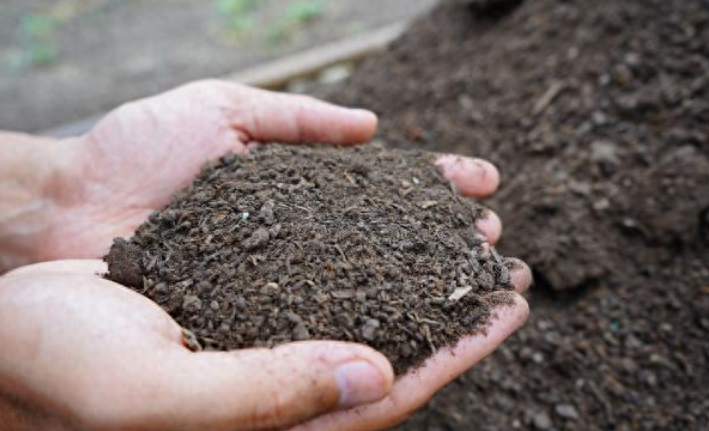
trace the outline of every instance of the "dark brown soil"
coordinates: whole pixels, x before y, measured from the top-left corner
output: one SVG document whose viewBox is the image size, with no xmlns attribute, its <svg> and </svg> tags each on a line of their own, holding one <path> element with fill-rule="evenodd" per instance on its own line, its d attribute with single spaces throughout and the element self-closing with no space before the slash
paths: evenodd
<svg viewBox="0 0 709 431">
<path fill-rule="evenodd" d="M 585 1 L 536 0 L 525 2 L 504 19 L 491 20 L 469 11 L 463 0 L 444 5 L 395 44 L 389 53 L 367 63 L 355 74 L 349 86 L 333 97 L 336 101 L 370 107 L 383 116 L 383 138 L 392 145 L 406 147 L 414 140 L 422 148 L 482 155 L 499 164 L 505 175 L 505 188 L 492 203 L 505 217 L 506 238 L 514 240 L 514 251 L 525 256 L 555 289 L 569 289 L 622 272 L 635 272 L 638 268 L 616 265 L 617 260 L 627 254 L 628 244 L 617 242 L 618 234 L 642 248 L 647 244 L 686 244 L 698 235 L 701 211 L 709 205 L 709 172 L 709 6 L 706 1 L 600 1 L 591 6 Z M 530 235 L 530 226 L 545 225 L 540 234 Z"/>
<path fill-rule="evenodd" d="M 531 294 L 532 316 L 530 323 L 502 347 L 495 356 L 451 385 L 402 429 L 413 430 L 498 430 L 709 430 L 709 114 L 709 2 L 701 0 L 527 0 L 503 15 L 481 13 L 484 7 L 508 2 L 447 0 L 384 53 L 366 62 L 345 86 L 327 94 L 333 101 L 372 108 L 382 116 L 382 140 L 392 145 L 462 153 L 485 157 L 497 163 L 503 174 L 503 188 L 488 205 L 499 212 L 506 226 L 501 250 L 530 262 L 536 274 L 537 290 Z"/>
<path fill-rule="evenodd" d="M 243 158 L 229 156 L 203 171 L 192 187 L 178 195 L 172 204 L 152 215 L 129 242 L 117 238 L 107 258 L 110 279 L 134 288 L 163 306 L 204 348 L 222 350 L 275 345 L 291 341 L 317 339 L 363 342 L 385 353 L 399 374 L 418 364 L 438 348 L 454 344 L 461 336 L 484 330 L 494 307 L 510 299 L 505 295 L 488 296 L 492 292 L 512 289 L 507 263 L 492 249 L 486 249 L 473 223 L 485 210 L 471 201 L 459 197 L 435 167 L 430 153 L 393 151 L 370 145 L 354 149 L 269 146 Z"/>
</svg>

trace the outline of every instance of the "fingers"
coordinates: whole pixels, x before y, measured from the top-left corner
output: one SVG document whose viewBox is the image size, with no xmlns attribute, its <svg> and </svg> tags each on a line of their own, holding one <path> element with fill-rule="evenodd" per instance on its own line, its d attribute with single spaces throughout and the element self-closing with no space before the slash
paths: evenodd
<svg viewBox="0 0 709 431">
<path fill-rule="evenodd" d="M 464 338 L 453 348 L 442 349 L 422 366 L 397 380 L 389 396 L 383 400 L 374 404 L 327 415 L 295 428 L 293 431 L 322 431 L 326 430 L 351 431 L 370 431 L 389 428 L 401 422 L 421 406 L 433 395 L 451 381 L 492 353 L 502 342 L 525 322 L 529 313 L 528 305 L 522 297 L 513 293 L 493 293 L 499 300 L 511 300 L 508 305 L 502 305 L 496 309 L 496 315 L 486 333 Z"/>
<path fill-rule="evenodd" d="M 303 142 L 314 143 L 351 144 L 369 141 L 376 132 L 378 121 L 376 115 L 370 111 L 340 107 L 306 96 L 272 92 L 231 84 L 224 84 L 229 86 L 235 100 L 246 100 L 245 109 L 239 110 L 232 117 L 233 127 L 248 134 L 251 140 L 265 142 L 271 141 L 289 143 L 299 143 Z"/>
<path fill-rule="evenodd" d="M 499 186 L 501 176 L 495 166 L 483 160 L 454 155 L 441 155 L 436 159 L 436 164 L 442 171 L 444 175 L 459 191 L 463 196 L 480 197 L 485 197 L 495 192 Z M 498 216 L 493 211 L 488 211 L 476 223 L 478 230 L 485 235 L 491 245 L 498 242 L 502 233 L 502 225 Z"/>
<path fill-rule="evenodd" d="M 440 168 L 444 175 L 460 192 L 463 196 L 478 197 L 485 197 L 490 195 L 496 191 L 500 183 L 500 174 L 496 167 L 487 161 L 455 155 L 440 155 L 437 159 L 435 163 Z"/>
<path fill-rule="evenodd" d="M 494 245 L 498 242 L 502 234 L 502 224 L 498 215 L 494 211 L 487 210 L 482 217 L 476 220 L 476 227 L 486 238 L 489 243 Z"/>
<path fill-rule="evenodd" d="M 210 352 L 197 354 L 182 350 L 176 353 L 162 366 L 170 372 L 163 376 L 161 392 L 171 395 L 159 400 L 152 400 L 150 410 L 156 414 L 166 413 L 159 421 L 166 429 L 190 430 L 194 429 L 227 430 L 275 429 L 290 426 L 330 411 L 349 408 L 380 400 L 388 394 L 393 382 L 393 370 L 388 361 L 379 353 L 365 346 L 338 342 L 304 342 L 289 344 L 273 349 L 256 349 L 227 353 Z"/>
<path fill-rule="evenodd" d="M 442 155 L 437 158 L 436 163 L 440 168 L 445 176 L 464 196 L 485 197 L 495 192 L 499 186 L 500 180 L 499 171 L 487 161 L 454 155 Z M 486 238 L 489 244 L 494 245 L 500 240 L 503 228 L 499 216 L 493 211 L 488 210 L 476 222 L 476 227 Z M 531 272 L 528 266 L 518 259 L 508 259 L 508 264 L 513 285 L 518 293 L 526 291 L 531 285 L 533 281 Z"/>
<path fill-rule="evenodd" d="M 525 292 L 530 288 L 533 283 L 533 276 L 529 266 L 520 260 L 515 258 L 506 258 L 505 262 L 510 272 L 511 281 L 515 288 L 515 291 L 520 294 Z"/>
</svg>

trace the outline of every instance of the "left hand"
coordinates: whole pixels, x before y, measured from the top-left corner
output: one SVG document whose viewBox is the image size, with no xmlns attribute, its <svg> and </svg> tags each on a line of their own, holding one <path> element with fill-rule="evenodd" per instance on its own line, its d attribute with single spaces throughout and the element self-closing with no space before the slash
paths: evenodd
<svg viewBox="0 0 709 431">
<path fill-rule="evenodd" d="M 220 81 L 199 81 L 157 96 L 126 104 L 110 113 L 86 135 L 61 142 L 62 174 L 54 177 L 49 188 L 48 199 L 52 204 L 47 212 L 47 222 L 52 225 L 37 239 L 40 249 L 34 261 L 74 258 L 97 258 L 107 252 L 113 238 L 130 235 L 156 209 L 168 203 L 174 193 L 191 183 L 206 162 L 216 159 L 229 152 L 243 153 L 256 142 L 326 142 L 336 144 L 352 144 L 369 140 L 376 131 L 377 119 L 371 112 L 341 108 L 308 97 L 275 93 Z"/>
</svg>

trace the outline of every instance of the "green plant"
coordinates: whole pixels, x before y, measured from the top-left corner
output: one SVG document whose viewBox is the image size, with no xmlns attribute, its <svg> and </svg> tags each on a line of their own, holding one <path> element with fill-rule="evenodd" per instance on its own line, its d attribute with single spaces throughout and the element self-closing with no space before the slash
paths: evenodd
<svg viewBox="0 0 709 431">
<path fill-rule="evenodd" d="M 36 42 L 31 45 L 27 52 L 27 61 L 29 65 L 36 67 L 40 67 L 49 65 L 58 59 L 58 53 L 54 46 L 47 42 Z"/>
<path fill-rule="evenodd" d="M 45 38 L 52 35 L 56 29 L 57 25 L 57 21 L 52 16 L 39 14 L 28 14 L 23 16 L 20 24 L 22 33 L 27 37 L 32 38 Z"/>
<path fill-rule="evenodd" d="M 38 41 L 34 41 L 26 48 L 8 55 L 3 60 L 3 65 L 5 69 L 11 72 L 20 72 L 32 67 L 41 67 L 50 65 L 58 58 L 58 54 L 53 45 L 47 42 Z"/>
<path fill-rule="evenodd" d="M 14 71 L 20 71 L 32 67 L 40 67 L 49 65 L 58 59 L 58 53 L 52 42 L 52 38 L 59 27 L 60 21 L 55 16 L 50 14 L 31 13 L 22 16 L 17 30 L 24 40 L 23 45 L 17 53 L 7 56 L 4 61 L 4 64 L 7 69 Z"/>
<path fill-rule="evenodd" d="M 240 35 L 253 27 L 254 23 L 253 16 L 256 10 L 268 0 L 218 0 L 216 4 L 216 9 L 219 14 L 223 16 L 226 22 L 226 31 L 231 35 Z"/>
<path fill-rule="evenodd" d="M 241 14 L 255 10 L 259 6 L 267 0 L 218 0 L 216 4 L 217 12 L 224 16 L 231 17 L 235 15 Z"/>
<path fill-rule="evenodd" d="M 297 0 L 289 4 L 282 18 L 275 23 L 269 30 L 267 38 L 270 44 L 275 45 L 282 42 L 304 24 L 324 14 L 326 10 L 326 4 L 320 0 Z"/>
<path fill-rule="evenodd" d="M 310 21 L 315 18 L 324 14 L 326 7 L 322 1 L 318 0 L 299 0 L 290 4 L 286 12 L 286 20 L 296 24 L 301 24 Z"/>
</svg>

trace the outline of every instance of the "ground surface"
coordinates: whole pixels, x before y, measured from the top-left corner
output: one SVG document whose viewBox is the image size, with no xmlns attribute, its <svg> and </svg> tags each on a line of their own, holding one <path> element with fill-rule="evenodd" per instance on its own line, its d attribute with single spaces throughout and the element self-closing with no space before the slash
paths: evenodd
<svg viewBox="0 0 709 431">
<path fill-rule="evenodd" d="M 462 336 L 483 330 L 493 313 L 492 307 L 514 299 L 506 294 L 489 297 L 489 293 L 513 289 L 506 261 L 493 250 L 485 250 L 474 222 L 484 210 L 472 201 L 458 196 L 439 172 L 430 153 L 386 150 L 372 145 L 350 148 L 309 148 L 272 145 L 253 152 L 247 157 L 230 156 L 202 172 L 192 187 L 179 195 L 170 205 L 152 215 L 129 241 L 116 240 L 107 258 L 110 279 L 132 287 L 164 307 L 204 348 L 222 350 L 269 346 L 308 339 L 350 341 L 368 344 L 388 357 L 400 375 L 441 348 L 452 345 Z"/>
<path fill-rule="evenodd" d="M 51 128 L 108 110 L 123 102 L 159 92 L 193 79 L 220 76 L 271 58 L 366 31 L 388 23 L 415 16 L 428 8 L 436 0 L 71 0 L 3 0 L 0 4 L 0 99 L 4 103 L 0 115 L 0 129 L 37 131 Z"/>
<path fill-rule="evenodd" d="M 690 0 L 668 2 L 660 0 L 604 1 L 561 0 L 450 0 L 409 31 L 391 50 L 364 63 L 345 86 L 321 92 L 337 102 L 368 106 L 383 115 L 381 138 L 393 145 L 459 152 L 490 158 L 503 169 L 503 189 L 489 203 L 506 222 L 502 250 L 530 262 L 538 276 L 530 323 L 491 359 L 453 384 L 402 429 L 412 430 L 457 430 L 474 425 L 477 430 L 709 430 L 709 318 L 709 2 Z"/>
</svg>

